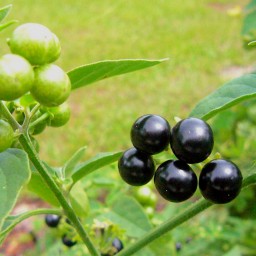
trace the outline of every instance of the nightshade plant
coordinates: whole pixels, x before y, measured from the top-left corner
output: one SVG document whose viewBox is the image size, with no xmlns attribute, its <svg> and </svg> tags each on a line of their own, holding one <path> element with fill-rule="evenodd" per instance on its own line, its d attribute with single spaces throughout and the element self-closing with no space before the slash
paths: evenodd
<svg viewBox="0 0 256 256">
<path fill-rule="evenodd" d="M 84 255 L 118 255 L 123 256 L 138 254 L 140 250 L 176 227 L 214 204 L 202 198 L 180 213 L 153 228 L 146 218 L 144 213 L 132 198 L 123 196 L 115 201 L 112 208 L 113 212 L 107 212 L 102 216 L 98 216 L 92 222 L 87 222 L 88 217 L 89 205 L 87 195 L 81 179 L 102 167 L 108 167 L 119 160 L 123 152 L 115 152 L 101 153 L 84 162 L 79 162 L 86 148 L 79 149 L 62 167 L 55 168 L 50 166 L 39 158 L 37 151 L 37 142 L 33 136 L 44 130 L 48 125 L 57 127 L 64 124 L 68 121 L 70 112 L 67 106 L 63 107 L 70 93 L 74 90 L 106 78 L 150 67 L 160 63 L 165 60 L 126 59 L 122 60 L 103 61 L 82 66 L 75 68 L 67 73 L 53 63 L 60 55 L 60 43 L 56 35 L 41 24 L 29 23 L 18 26 L 8 41 L 12 53 L 7 53 L 0 60 L 0 109 L 1 113 L 0 148 L 0 196 L 1 200 L 0 215 L 0 242 L 2 243 L 11 230 L 22 221 L 32 216 L 41 214 L 61 216 L 56 228 L 65 226 L 65 232 L 61 234 L 62 241 L 68 247 L 82 246 Z M 221 111 L 230 107 L 242 101 L 256 96 L 255 74 L 248 74 L 229 82 L 198 103 L 189 116 L 199 118 L 206 121 Z M 24 186 L 54 207 L 50 209 L 39 209 L 25 212 L 18 215 L 10 215 L 20 193 Z M 126 244 L 114 222 L 132 212 L 127 219 L 125 236 L 136 238 L 133 242 Z M 256 173 L 252 172 L 243 177 L 242 189 L 256 183 Z M 6 17 L 11 9 L 10 5 L 0 8 L 0 22 Z M 0 25 L 0 30 L 4 29 L 16 21 L 11 21 Z M 108 219 L 103 226 L 97 219 Z M 165 124 L 167 131 L 165 137 L 169 137 L 169 126 Z M 40 36 L 33 38 L 34 28 Z M 118 239 L 121 243 L 117 246 L 112 242 Z M 161 142 L 161 149 L 165 148 L 166 144 Z M 10 75 L 6 70 L 7 66 L 11 71 Z M 194 187 L 188 194 L 193 195 Z M 112 193 L 117 195 L 119 190 Z M 26 48 L 23 44 L 31 46 Z M 152 171 L 150 178 L 154 177 Z"/>
</svg>

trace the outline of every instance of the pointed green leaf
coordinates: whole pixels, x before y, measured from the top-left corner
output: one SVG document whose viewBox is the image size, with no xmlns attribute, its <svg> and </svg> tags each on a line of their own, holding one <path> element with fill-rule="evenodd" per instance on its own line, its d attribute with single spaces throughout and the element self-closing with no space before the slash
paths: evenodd
<svg viewBox="0 0 256 256">
<path fill-rule="evenodd" d="M 122 153 L 123 152 L 116 152 L 114 153 L 109 152 L 105 153 L 100 153 L 98 154 L 94 157 L 78 165 L 73 172 L 72 177 L 74 183 L 75 183 L 82 178 L 92 172 L 96 170 L 112 163 L 118 160 Z"/>
<path fill-rule="evenodd" d="M 13 24 L 19 22 L 16 20 L 11 20 L 11 21 L 1 24 L 0 25 L 0 31 L 1 31 Z"/>
<path fill-rule="evenodd" d="M 65 164 L 63 167 L 63 172 L 65 175 L 65 177 L 69 177 L 74 169 L 75 167 L 78 163 L 85 153 L 86 149 L 86 147 L 83 147 L 81 148 L 74 153 L 71 157 Z"/>
<path fill-rule="evenodd" d="M 251 41 L 251 42 L 247 44 L 250 46 L 255 46 L 256 45 L 256 41 Z"/>
<path fill-rule="evenodd" d="M 223 110 L 231 107 L 243 101 L 256 97 L 256 74 L 248 74 L 230 81 L 200 101 L 195 107 L 189 115 L 206 120 L 212 117 L 218 113 Z"/>
<path fill-rule="evenodd" d="M 120 60 L 107 60 L 94 63 L 78 67 L 68 72 L 68 75 L 71 81 L 72 89 L 76 89 L 83 86 L 93 83 L 106 78 L 123 74 L 150 67 L 158 64 L 168 59 L 153 60 L 139 59 L 122 59 Z"/>
<path fill-rule="evenodd" d="M 0 8 L 0 22 L 8 15 L 12 7 L 12 5 L 8 5 L 2 8 Z"/>
<path fill-rule="evenodd" d="M 243 21 L 243 26 L 241 32 L 241 33 L 244 37 L 246 35 L 250 35 L 250 34 L 255 36 L 256 26 L 256 10 L 254 10 L 247 15 L 245 17 Z"/>
<path fill-rule="evenodd" d="M 58 207 L 59 205 L 59 203 L 52 191 L 49 188 L 42 178 L 38 172 L 34 171 L 32 171 L 31 179 L 30 180 L 27 186 L 28 190 L 34 193 L 42 199 L 52 205 Z"/>
<path fill-rule="evenodd" d="M 112 207 L 112 211 L 103 214 L 97 217 L 97 219 L 103 220 L 107 219 L 120 226 L 124 230 L 126 231 L 126 235 L 133 237 L 138 238 L 144 235 L 148 231 L 152 228 L 150 223 L 141 206 L 134 198 L 126 196 L 120 196 L 117 201 L 115 201 Z"/>
<path fill-rule="evenodd" d="M 30 170 L 28 157 L 26 153 L 22 150 L 12 148 L 0 153 L 0 199 L 1 203 L 0 212 L 0 229 L 3 222 L 13 208 L 15 204 L 21 190 L 24 185 L 29 181 L 30 177 Z"/>
<path fill-rule="evenodd" d="M 72 189 L 70 193 L 70 201 L 72 206 L 76 213 L 79 217 L 87 217 L 90 209 L 89 201 L 86 192 L 85 192 L 81 182 L 77 182 L 73 188 L 72 186 Z"/>
<path fill-rule="evenodd" d="M 248 3 L 245 7 L 245 11 L 248 11 L 246 12 L 251 11 L 256 8 L 256 0 L 250 0 L 252 1 Z"/>
</svg>

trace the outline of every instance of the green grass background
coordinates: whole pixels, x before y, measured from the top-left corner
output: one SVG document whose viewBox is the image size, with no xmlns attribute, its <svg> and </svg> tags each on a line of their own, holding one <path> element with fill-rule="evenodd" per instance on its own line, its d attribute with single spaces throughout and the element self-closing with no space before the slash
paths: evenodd
<svg viewBox="0 0 256 256">
<path fill-rule="evenodd" d="M 174 116 L 186 117 L 198 100 L 205 96 L 227 80 L 223 75 L 223 71 L 232 67 L 247 67 L 252 65 L 255 58 L 255 51 L 247 51 L 243 49 L 240 33 L 242 22 L 242 16 L 230 17 L 226 11 L 239 3 L 242 7 L 248 2 L 241 0 L 192 0 L 154 1 L 142 0 L 136 1 L 84 0 L 2 0 L 0 5 L 13 4 L 13 8 L 7 19 L 17 19 L 20 23 L 35 22 L 46 25 L 60 38 L 62 46 L 62 55 L 56 63 L 67 71 L 80 65 L 107 59 L 136 58 L 146 58 L 155 59 L 168 57 L 169 61 L 146 70 L 108 79 L 78 90 L 74 91 L 69 99 L 72 109 L 72 116 L 70 122 L 62 128 L 49 128 L 42 134 L 37 137 L 40 142 L 42 158 L 55 165 L 61 165 L 72 153 L 84 145 L 88 146 L 86 157 L 90 157 L 98 152 L 123 150 L 131 146 L 129 135 L 130 128 L 135 119 L 144 114 L 153 113 L 164 116 L 174 125 Z M 0 54 L 9 53 L 5 40 L 16 26 L 15 24 L 0 34 L 1 45 Z"/>
</svg>

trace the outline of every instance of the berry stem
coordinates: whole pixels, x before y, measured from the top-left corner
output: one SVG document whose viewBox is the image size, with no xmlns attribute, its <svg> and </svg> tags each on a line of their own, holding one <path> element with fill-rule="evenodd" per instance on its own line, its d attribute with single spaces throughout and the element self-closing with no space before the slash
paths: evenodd
<svg viewBox="0 0 256 256">
<path fill-rule="evenodd" d="M 0 100 L 0 104 L 1 112 L 5 117 L 8 121 L 14 130 L 15 132 L 15 130 L 19 130 L 19 131 L 21 130 L 21 126 L 19 124 L 12 115 L 9 111 L 6 105 L 1 101 Z"/>
<path fill-rule="evenodd" d="M 24 149 L 27 153 L 31 161 L 44 180 L 55 195 L 57 199 L 62 207 L 68 219 L 70 220 L 77 232 L 80 236 L 83 242 L 84 242 L 92 256 L 97 256 L 101 255 L 99 253 L 93 244 L 87 233 L 84 229 L 79 219 L 76 215 L 73 209 L 68 202 L 54 181 L 48 173 L 47 170 L 44 165 L 38 157 L 36 152 L 31 144 L 27 135 L 23 134 L 21 134 L 19 140 Z"/>
<path fill-rule="evenodd" d="M 29 128 L 31 128 L 38 124 L 39 123 L 47 119 L 50 115 L 49 113 L 45 113 L 33 122 L 30 123 Z"/>
</svg>

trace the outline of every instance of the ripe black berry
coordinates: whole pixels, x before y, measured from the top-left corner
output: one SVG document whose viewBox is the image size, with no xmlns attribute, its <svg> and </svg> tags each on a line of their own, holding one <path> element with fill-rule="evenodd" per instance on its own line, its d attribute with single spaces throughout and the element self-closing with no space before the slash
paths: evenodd
<svg viewBox="0 0 256 256">
<path fill-rule="evenodd" d="M 115 238 L 112 243 L 112 246 L 115 247 L 116 251 L 116 253 L 115 254 L 123 249 L 123 244 L 121 240 L 117 238 Z"/>
<path fill-rule="evenodd" d="M 154 162 L 151 156 L 140 151 L 135 148 L 131 148 L 129 149 L 123 153 L 122 157 L 119 159 L 118 164 L 119 172 L 123 180 L 127 183 L 134 186 L 138 186 L 143 185 L 149 182 L 152 178 L 154 174 L 155 167 Z"/>
<path fill-rule="evenodd" d="M 199 180 L 199 187 L 204 198 L 214 203 L 218 204 L 222 204 L 227 203 L 233 200 L 239 194 L 242 184 L 242 175 L 239 169 L 235 164 L 230 161 L 219 159 L 217 160 L 214 160 L 206 164 L 203 168 L 200 175 Z"/>
<path fill-rule="evenodd" d="M 160 165 L 155 173 L 154 181 L 156 188 L 162 197 L 169 201 L 174 202 L 181 202 L 186 200 L 193 195 L 197 188 L 197 177 L 196 175 L 189 165 L 184 162 L 180 160 L 168 160 Z"/>
<path fill-rule="evenodd" d="M 52 214 L 47 214 L 45 217 L 45 222 L 48 227 L 54 228 L 58 226 L 59 222 L 60 222 L 61 216 Z"/>
<path fill-rule="evenodd" d="M 196 118 L 188 118 L 183 120 L 182 120 L 175 125 L 172 130 L 171 141 L 171 147 L 173 151 L 177 158 L 184 161 L 188 163 L 199 163 L 206 159 L 210 155 L 213 148 L 214 142 L 213 137 L 213 133 L 210 127 L 207 123 L 200 119 Z"/>
<path fill-rule="evenodd" d="M 70 247 L 74 246 L 77 242 L 78 241 L 72 240 L 65 234 L 62 236 L 62 243 L 68 247 Z"/>
<path fill-rule="evenodd" d="M 131 140 L 135 148 L 139 149 L 139 150 L 151 155 L 159 153 L 165 149 L 168 146 L 170 138 L 170 126 L 168 122 L 163 117 L 156 115 L 149 114 L 142 116 L 136 120 L 132 127 L 131 132 Z"/>
</svg>

